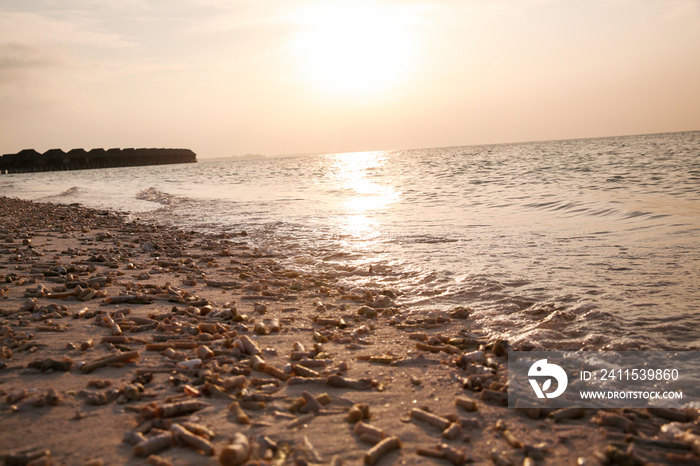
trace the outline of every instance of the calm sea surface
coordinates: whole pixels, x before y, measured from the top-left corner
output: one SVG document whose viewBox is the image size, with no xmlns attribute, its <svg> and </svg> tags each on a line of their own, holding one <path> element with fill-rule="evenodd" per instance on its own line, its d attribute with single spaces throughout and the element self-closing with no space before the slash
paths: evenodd
<svg viewBox="0 0 700 466">
<path fill-rule="evenodd" d="M 249 232 L 248 241 L 293 268 L 333 273 L 347 286 L 401 291 L 398 301 L 417 313 L 463 305 L 475 309 L 470 325 L 474 333 L 542 344 L 548 348 L 700 349 L 700 132 L 640 136 L 416 150 L 336 154 L 147 167 L 8 175 L 0 176 L 0 195 L 129 211 L 136 218 L 205 231 Z"/>
</svg>

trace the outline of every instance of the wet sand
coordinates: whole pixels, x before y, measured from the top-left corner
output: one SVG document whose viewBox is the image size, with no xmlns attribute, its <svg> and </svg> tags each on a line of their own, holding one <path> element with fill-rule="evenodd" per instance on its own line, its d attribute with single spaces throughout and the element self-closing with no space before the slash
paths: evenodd
<svg viewBox="0 0 700 466">
<path fill-rule="evenodd" d="M 128 221 L 121 213 L 0 198 L 0 453 L 8 464 L 339 464 L 494 464 L 498 465 L 653 464 L 700 464 L 700 437 L 695 436 L 697 412 L 663 411 L 652 415 L 645 410 L 584 410 L 559 414 L 544 410 L 507 409 L 507 342 L 478 341 L 468 336 L 469 307 L 409 317 L 395 301 L 396 291 L 376 289 L 351 290 L 340 287 L 333 276 L 298 274 L 251 247 L 243 231 L 211 236 Z M 674 416 L 681 420 L 676 438 L 662 435 L 660 428 Z M 461 355 L 482 349 L 486 360 L 466 364 Z M 370 450 L 379 441 L 379 451 Z"/>
</svg>

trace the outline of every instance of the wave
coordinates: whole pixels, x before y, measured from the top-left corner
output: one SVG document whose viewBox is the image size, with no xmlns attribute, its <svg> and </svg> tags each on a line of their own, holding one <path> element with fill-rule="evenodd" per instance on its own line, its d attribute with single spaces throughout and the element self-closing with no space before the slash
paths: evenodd
<svg viewBox="0 0 700 466">
<path fill-rule="evenodd" d="M 169 206 L 176 205 L 188 199 L 159 191 L 157 188 L 151 187 L 150 188 L 142 190 L 137 193 L 135 197 L 136 199 L 141 200 L 158 203 L 162 205 Z"/>
<path fill-rule="evenodd" d="M 77 186 L 73 186 L 58 194 L 50 196 L 46 196 L 50 198 L 64 197 L 76 195 L 81 194 L 83 191 Z"/>
<path fill-rule="evenodd" d="M 633 210 L 627 211 L 621 206 L 611 206 L 604 203 L 594 202 L 568 201 L 549 201 L 545 202 L 537 202 L 524 204 L 525 208 L 555 212 L 559 212 L 575 216 L 582 215 L 603 218 L 609 218 L 621 220 L 628 219 L 659 219 L 669 217 L 669 214 L 647 211 Z"/>
</svg>

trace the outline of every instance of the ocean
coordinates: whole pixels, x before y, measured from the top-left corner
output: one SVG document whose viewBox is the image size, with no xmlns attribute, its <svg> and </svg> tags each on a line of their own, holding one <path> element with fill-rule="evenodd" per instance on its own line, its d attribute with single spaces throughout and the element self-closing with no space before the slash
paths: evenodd
<svg viewBox="0 0 700 466">
<path fill-rule="evenodd" d="M 348 288 L 393 290 L 408 313 L 420 314 L 462 306 L 473 308 L 468 331 L 486 338 L 505 338 L 515 344 L 526 341 L 548 349 L 700 350 L 700 131 L 666 134 L 443 148 L 312 155 L 247 160 L 207 161 L 192 164 L 4 175 L 0 175 L 0 195 L 44 202 L 73 203 L 128 212 L 131 217 L 190 230 L 249 234 L 235 237 L 290 268 L 327 274 Z"/>
</svg>

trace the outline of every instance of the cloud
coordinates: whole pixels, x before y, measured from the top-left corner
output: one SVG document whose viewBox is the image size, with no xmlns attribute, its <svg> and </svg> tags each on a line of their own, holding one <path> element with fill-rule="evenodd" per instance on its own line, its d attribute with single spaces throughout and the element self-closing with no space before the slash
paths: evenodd
<svg viewBox="0 0 700 466">
<path fill-rule="evenodd" d="M 45 49 L 24 43 L 16 42 L 7 42 L 5 43 L 0 43 L 0 84 L 6 84 L 10 82 L 25 81 L 36 71 L 43 72 L 47 69 L 64 66 L 68 61 L 61 53 L 55 52 L 51 52 Z"/>
<path fill-rule="evenodd" d="M 45 50 L 29 45 L 17 42 L 10 42 L 8 43 L 0 43 L 0 71 L 13 70 L 19 70 L 29 68 L 46 67 L 59 65 L 63 63 L 63 60 L 55 56 L 48 54 Z"/>
<path fill-rule="evenodd" d="M 285 23 L 285 18 L 290 8 L 289 3 L 276 0 L 263 2 L 236 2 L 216 0 L 198 0 L 192 8 L 192 12 L 196 11 L 198 15 L 197 20 L 191 22 L 187 31 L 198 34 L 209 35 L 230 32 L 240 30 L 247 30 L 259 28 L 266 30 L 270 27 L 279 27 Z"/>
<path fill-rule="evenodd" d="M 97 24 L 87 18 L 62 19 L 40 14 L 28 12 L 2 12 L 0 19 L 0 43 L 15 42 L 36 45 L 56 46 L 69 45 L 76 45 L 94 47 L 105 47 L 116 48 L 131 47 L 136 45 L 116 34 L 101 31 Z"/>
</svg>

